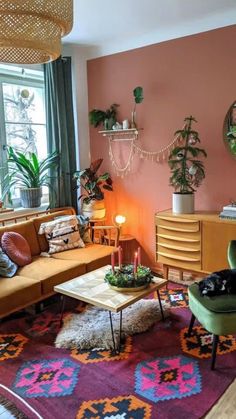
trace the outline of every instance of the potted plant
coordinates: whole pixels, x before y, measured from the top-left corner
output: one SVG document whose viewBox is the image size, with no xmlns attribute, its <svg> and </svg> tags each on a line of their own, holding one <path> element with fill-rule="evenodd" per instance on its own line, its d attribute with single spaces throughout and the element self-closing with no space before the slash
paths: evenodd
<svg viewBox="0 0 236 419">
<path fill-rule="evenodd" d="M 141 86 L 137 86 L 133 91 L 134 101 L 134 108 L 131 115 L 131 128 L 136 128 L 136 105 L 142 102 L 144 98 L 143 95 L 143 88 Z"/>
<path fill-rule="evenodd" d="M 81 187 L 85 192 L 80 195 L 78 199 L 83 198 L 82 210 L 83 214 L 92 219 L 99 219 L 105 217 L 104 190 L 113 191 L 112 180 L 108 171 L 101 175 L 97 173 L 104 159 L 98 159 L 91 163 L 90 167 L 83 170 L 77 171 L 74 174 L 74 179 L 79 182 L 77 188 Z"/>
<path fill-rule="evenodd" d="M 5 199 L 7 195 L 10 202 L 11 202 L 11 189 L 16 186 L 20 188 L 20 193 L 21 203 L 24 208 L 28 208 L 39 207 L 41 203 L 42 190 L 42 186 L 46 186 L 51 189 L 50 177 L 48 173 L 49 169 L 57 166 L 59 162 L 59 156 L 57 152 L 51 154 L 41 161 L 39 161 L 37 155 L 34 153 L 27 153 L 26 155 L 13 149 L 13 147 L 9 147 L 7 151 L 8 155 L 7 164 L 8 162 L 8 173 L 4 176 L 3 198 Z"/>
<path fill-rule="evenodd" d="M 93 110 L 89 112 L 89 121 L 92 126 L 97 127 L 103 124 L 105 130 L 111 130 L 113 126 L 116 122 L 118 104 L 112 104 L 108 109 L 104 111 L 96 109 L 93 109 Z"/>
<path fill-rule="evenodd" d="M 192 129 L 192 123 L 198 121 L 193 117 L 191 116 L 184 119 L 186 123 L 183 129 L 176 131 L 175 135 L 180 135 L 184 145 L 175 147 L 170 154 L 168 163 L 171 169 L 170 183 L 174 188 L 172 207 L 174 213 L 194 213 L 194 196 L 195 188 L 199 187 L 202 181 L 205 177 L 205 172 L 203 163 L 199 160 L 199 156 L 207 156 L 206 152 L 197 146 L 200 141 L 198 132 Z"/>
</svg>

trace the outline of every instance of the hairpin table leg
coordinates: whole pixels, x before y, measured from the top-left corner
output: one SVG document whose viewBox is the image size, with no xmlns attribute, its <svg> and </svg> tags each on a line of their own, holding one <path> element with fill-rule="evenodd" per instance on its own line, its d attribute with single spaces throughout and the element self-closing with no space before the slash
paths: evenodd
<svg viewBox="0 0 236 419">
<path fill-rule="evenodd" d="M 159 290 L 157 290 L 157 294 L 159 302 L 160 309 L 161 311 L 162 320 L 164 321 L 165 319 L 163 310 L 160 296 Z"/>
<path fill-rule="evenodd" d="M 112 314 L 110 310 L 109 312 L 110 324 L 112 337 L 113 345 L 113 349 L 112 353 L 115 355 L 120 353 L 121 344 L 122 326 L 122 311 L 120 311 L 120 323 L 119 336 L 119 340 L 117 348 L 116 346 L 114 332 L 112 317 Z"/>
<path fill-rule="evenodd" d="M 59 326 L 61 329 L 62 325 L 63 317 L 65 305 L 65 296 L 63 295 L 61 295 L 61 304 L 60 317 L 60 321 Z"/>
</svg>

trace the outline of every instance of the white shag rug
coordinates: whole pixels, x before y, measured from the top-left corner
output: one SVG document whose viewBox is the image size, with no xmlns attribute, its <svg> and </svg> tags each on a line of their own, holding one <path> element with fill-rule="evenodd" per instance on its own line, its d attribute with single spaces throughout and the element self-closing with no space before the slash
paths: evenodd
<svg viewBox="0 0 236 419">
<path fill-rule="evenodd" d="M 75 347 L 79 349 L 108 349 L 113 348 L 113 344 L 110 325 L 109 312 L 105 310 L 92 306 L 88 306 L 86 310 L 79 314 L 73 314 L 64 320 L 64 324 L 55 341 L 55 346 L 58 348 L 65 348 L 69 349 Z M 122 337 L 132 335 L 143 332 L 149 329 L 153 324 L 161 319 L 161 313 L 158 300 L 154 299 L 142 299 L 123 310 L 122 327 Z M 120 314 L 112 313 L 113 324 L 116 346 L 117 346 L 119 339 L 119 334 Z M 169 314 L 166 310 L 167 306 L 162 300 L 162 305 L 165 317 Z"/>
</svg>

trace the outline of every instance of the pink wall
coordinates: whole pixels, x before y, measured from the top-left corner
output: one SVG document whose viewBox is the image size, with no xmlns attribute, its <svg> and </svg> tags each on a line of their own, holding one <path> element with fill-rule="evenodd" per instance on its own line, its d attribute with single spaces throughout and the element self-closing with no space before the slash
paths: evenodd
<svg viewBox="0 0 236 419">
<path fill-rule="evenodd" d="M 118 119 L 122 120 L 130 117 L 133 106 L 133 88 L 139 85 L 144 87 L 144 102 L 137 106 L 137 124 L 144 129 L 140 138 L 143 148 L 150 151 L 157 150 L 167 145 L 173 138 L 173 133 L 182 127 L 184 118 L 192 114 L 199 122 L 194 126 L 199 132 L 202 146 L 209 154 L 205 162 L 206 172 L 206 179 L 195 195 L 195 205 L 197 210 L 219 210 L 232 199 L 236 199 L 236 162 L 227 151 L 222 139 L 222 127 L 227 110 L 236 99 L 236 57 L 233 46 L 236 35 L 236 27 L 232 26 L 200 34 L 149 46 L 88 61 L 89 110 L 94 108 L 105 109 L 115 102 L 120 104 Z M 118 211 L 127 216 L 126 230 L 135 236 L 142 246 L 147 258 L 146 261 L 154 267 L 155 253 L 154 213 L 171 207 L 172 188 L 168 185 L 170 171 L 166 162 L 159 164 L 141 160 L 136 156 L 133 162 L 131 172 L 123 179 L 116 176 L 108 155 L 108 140 L 99 134 L 97 129 L 91 127 L 90 131 L 92 159 L 104 157 L 103 168 L 111 172 L 114 182 L 114 192 L 105 194 L 109 217 Z M 116 150 L 118 158 L 123 159 L 128 152 L 128 145 L 119 142 Z"/>
</svg>

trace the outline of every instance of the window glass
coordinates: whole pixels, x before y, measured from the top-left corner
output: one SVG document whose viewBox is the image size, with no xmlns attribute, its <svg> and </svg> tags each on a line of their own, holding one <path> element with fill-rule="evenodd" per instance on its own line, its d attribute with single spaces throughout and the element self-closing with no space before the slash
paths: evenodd
<svg viewBox="0 0 236 419">
<path fill-rule="evenodd" d="M 45 107 L 45 91 L 44 86 L 43 71 L 38 70 L 26 69 L 14 66 L 8 66 L 0 65 L 0 118 L 1 132 L 0 141 L 2 150 L 7 146 L 11 146 L 23 153 L 33 152 L 37 154 L 40 161 L 47 156 L 46 118 Z M 19 189 L 14 188 L 12 195 L 14 206 L 19 205 Z M 3 155 L 0 162 L 1 167 L 6 167 L 6 153 L 2 153 Z M 44 186 L 43 191 L 44 197 L 43 201 L 47 200 L 48 190 Z M 4 170 L 2 170 L 0 176 L 3 177 Z"/>
</svg>

